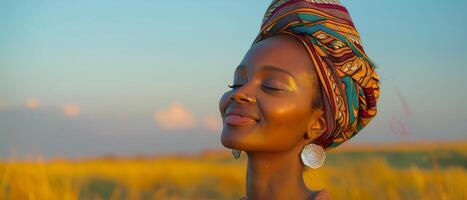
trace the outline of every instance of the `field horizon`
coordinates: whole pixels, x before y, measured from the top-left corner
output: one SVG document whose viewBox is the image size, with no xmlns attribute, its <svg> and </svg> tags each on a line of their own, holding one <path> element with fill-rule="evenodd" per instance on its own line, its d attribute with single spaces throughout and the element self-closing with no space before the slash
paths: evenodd
<svg viewBox="0 0 467 200">
<path fill-rule="evenodd" d="M 64 161 L 74 161 L 72 162 L 84 161 L 118 159 L 143 159 L 147 160 L 171 157 L 178 157 L 182 158 L 199 157 L 205 155 L 217 154 L 218 155 L 230 156 L 231 154 L 230 150 L 226 148 L 207 148 L 202 150 L 189 153 L 185 152 L 177 152 L 157 154 L 143 154 L 121 155 L 112 153 L 93 156 L 72 157 L 62 156 L 50 156 L 49 158 L 45 158 L 39 153 L 33 153 L 23 156 L 19 156 L 14 153 L 7 158 L 0 158 L 0 164 L 7 163 L 12 161 L 17 162 L 39 161 L 43 162 Z M 461 149 L 467 145 L 467 139 L 452 140 L 425 140 L 411 141 L 389 142 L 376 141 L 374 142 L 363 142 L 344 144 L 325 153 L 357 152 L 378 151 L 399 151 L 422 150 L 444 149 L 446 148 L 453 149 L 451 148 Z M 12 152 L 16 152 L 13 149 Z"/>
<path fill-rule="evenodd" d="M 245 194 L 246 155 L 242 154 L 239 160 L 235 160 L 227 149 L 213 149 L 191 154 L 173 154 L 153 156 L 120 156 L 110 155 L 91 158 L 68 159 L 64 158 L 42 159 L 38 157 L 27 160 L 13 160 L 0 162 L 0 199 L 10 200 L 23 199 L 67 199 L 72 200 L 125 199 L 238 199 Z M 436 143 L 430 142 L 388 144 L 344 145 L 329 152 L 323 167 L 316 170 L 307 169 L 304 174 L 306 185 L 312 189 L 328 189 L 334 199 L 374 199 L 377 195 L 379 199 L 467 199 L 467 189 L 462 185 L 467 185 L 467 143 L 462 141 Z"/>
</svg>

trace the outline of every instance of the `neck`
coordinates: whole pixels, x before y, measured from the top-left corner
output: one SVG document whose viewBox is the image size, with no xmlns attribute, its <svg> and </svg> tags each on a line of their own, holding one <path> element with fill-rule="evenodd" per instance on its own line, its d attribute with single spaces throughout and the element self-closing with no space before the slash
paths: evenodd
<svg viewBox="0 0 467 200">
<path fill-rule="evenodd" d="M 303 166 L 300 162 L 300 154 L 301 148 L 297 149 L 294 149 L 288 152 L 271 153 L 247 152 L 248 157 L 246 189 L 246 199 L 251 200 L 257 200 L 266 199 L 270 200 L 283 199 L 299 199 L 304 200 L 311 195 L 311 191 L 306 186 L 303 179 Z"/>
</svg>

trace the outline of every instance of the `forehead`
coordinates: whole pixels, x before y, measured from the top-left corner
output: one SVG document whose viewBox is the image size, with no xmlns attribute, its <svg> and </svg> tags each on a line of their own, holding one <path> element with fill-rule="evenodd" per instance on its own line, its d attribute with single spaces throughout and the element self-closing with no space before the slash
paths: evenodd
<svg viewBox="0 0 467 200">
<path fill-rule="evenodd" d="M 274 67 L 287 72 L 295 76 L 309 76 L 311 71 L 312 63 L 311 59 L 305 47 L 299 40 L 288 35 L 278 35 L 263 40 L 253 45 L 248 51 L 237 70 L 246 72 L 248 71 L 253 73 L 262 69 Z"/>
</svg>

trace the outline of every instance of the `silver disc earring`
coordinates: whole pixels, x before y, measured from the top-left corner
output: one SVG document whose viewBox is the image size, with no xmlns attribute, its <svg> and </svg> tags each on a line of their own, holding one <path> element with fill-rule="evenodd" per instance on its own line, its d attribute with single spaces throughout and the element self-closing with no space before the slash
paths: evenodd
<svg viewBox="0 0 467 200">
<path fill-rule="evenodd" d="M 236 160 L 237 159 L 240 157 L 241 153 L 241 151 L 236 149 L 232 149 L 232 154 Z"/>
<path fill-rule="evenodd" d="M 326 157 L 325 151 L 324 150 L 321 146 L 311 143 L 312 144 L 305 145 L 302 151 L 301 152 L 301 157 L 303 164 L 311 168 L 316 169 L 322 166 Z"/>
</svg>

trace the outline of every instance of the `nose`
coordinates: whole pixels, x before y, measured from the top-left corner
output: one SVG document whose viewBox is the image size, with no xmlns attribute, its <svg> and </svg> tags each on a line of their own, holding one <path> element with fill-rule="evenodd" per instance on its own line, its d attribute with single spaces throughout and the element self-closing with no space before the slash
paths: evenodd
<svg viewBox="0 0 467 200">
<path fill-rule="evenodd" d="M 255 103 L 256 101 L 256 99 L 248 95 L 243 92 L 239 91 L 236 92 L 231 95 L 231 100 L 236 101 L 239 103 Z"/>
</svg>

